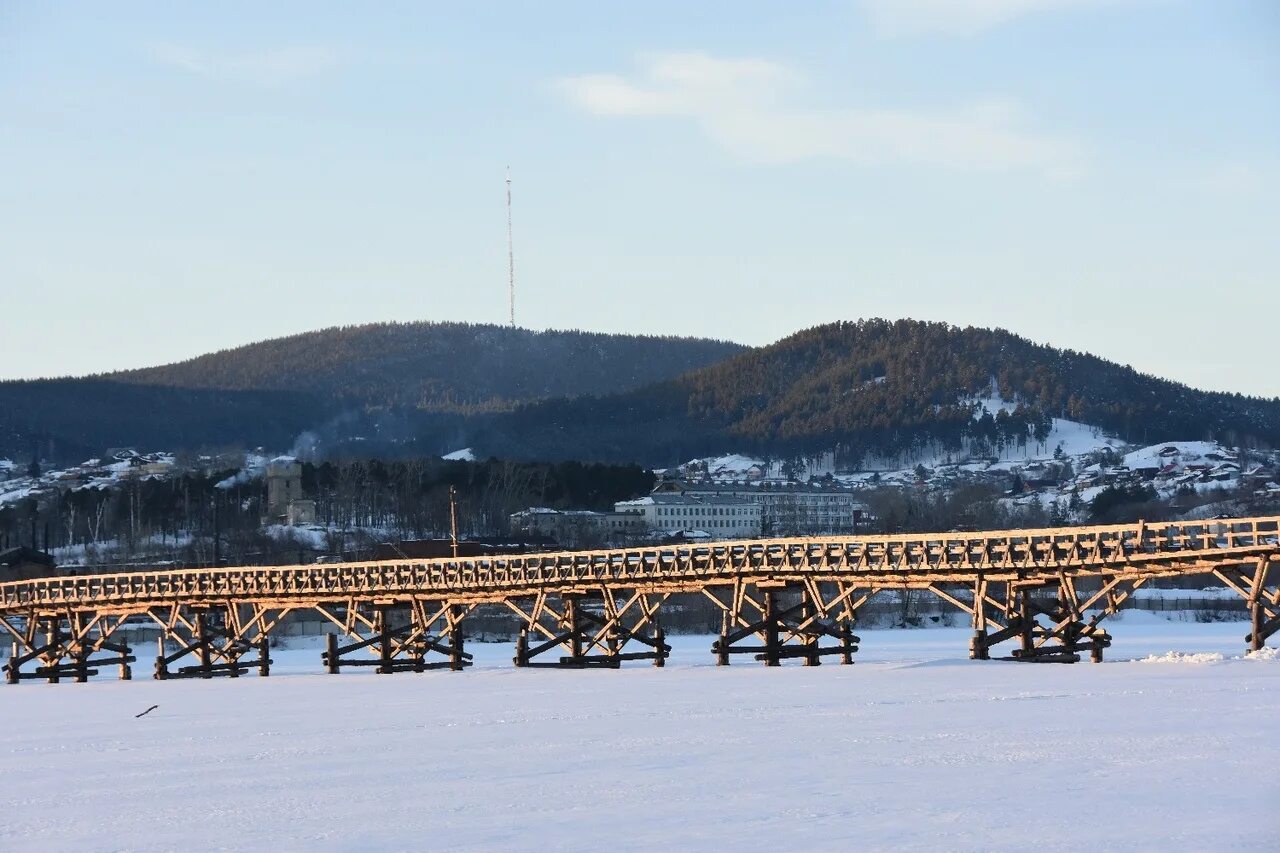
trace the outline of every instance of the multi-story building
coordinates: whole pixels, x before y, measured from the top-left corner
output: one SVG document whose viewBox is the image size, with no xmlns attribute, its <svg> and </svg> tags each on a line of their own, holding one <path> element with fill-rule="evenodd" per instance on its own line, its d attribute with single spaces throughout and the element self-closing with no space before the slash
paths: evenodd
<svg viewBox="0 0 1280 853">
<path fill-rule="evenodd" d="M 869 508 L 859 500 L 851 489 L 832 482 L 799 483 L 768 481 L 737 482 L 664 480 L 658 483 L 651 497 L 662 495 L 680 495 L 689 500 L 729 500 L 759 507 L 760 534 L 778 536 L 824 533 L 856 533 L 862 530 L 862 524 L 870 518 Z"/>
<path fill-rule="evenodd" d="M 314 524 L 316 520 L 316 502 L 302 497 L 302 464 L 293 457 L 281 456 L 270 461 L 266 468 L 267 501 L 263 519 L 263 524 L 279 524 L 293 526 Z"/>
<path fill-rule="evenodd" d="M 615 503 L 615 511 L 638 513 L 647 529 L 672 533 L 701 531 L 715 538 L 733 538 L 756 537 L 761 534 L 761 508 L 759 504 L 731 496 L 709 495 L 694 495 L 677 492 L 655 492 L 646 497 L 635 500 Z"/>
<path fill-rule="evenodd" d="M 512 534 L 530 534 L 548 537 L 566 545 L 589 544 L 643 533 L 647 531 L 642 515 L 634 511 L 618 510 L 611 512 L 600 512 L 585 510 L 560 510 L 542 507 L 532 507 L 512 514 L 509 519 Z"/>
</svg>

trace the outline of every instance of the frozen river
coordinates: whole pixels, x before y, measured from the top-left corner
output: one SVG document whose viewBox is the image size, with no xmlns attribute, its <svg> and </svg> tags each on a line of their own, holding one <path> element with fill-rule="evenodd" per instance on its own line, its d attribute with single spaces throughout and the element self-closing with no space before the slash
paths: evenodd
<svg viewBox="0 0 1280 853">
<path fill-rule="evenodd" d="M 674 655 L 665 670 L 637 664 L 615 671 L 514 670 L 509 645 L 472 644 L 478 665 L 466 673 L 322 675 L 317 642 L 292 640 L 267 679 L 153 682 L 148 660 L 138 661 L 135 682 L 0 686 L 0 850 L 310 849 L 576 850 L 1110 849 L 1273 849 L 1280 827 L 1280 659 L 1268 654 L 1242 659 L 1244 623 L 1171 623 L 1150 615 L 1129 614 L 1108 625 L 1116 640 L 1106 664 L 1065 666 L 968 661 L 966 629 L 864 631 L 854 667 L 713 667 L 709 637 L 673 637 Z"/>
</svg>

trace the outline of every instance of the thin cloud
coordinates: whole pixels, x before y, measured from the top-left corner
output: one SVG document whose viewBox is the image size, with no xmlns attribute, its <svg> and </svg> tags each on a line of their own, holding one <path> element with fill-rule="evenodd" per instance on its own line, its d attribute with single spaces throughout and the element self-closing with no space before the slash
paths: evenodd
<svg viewBox="0 0 1280 853">
<path fill-rule="evenodd" d="M 314 76 L 328 70 L 337 64 L 337 54 L 328 48 L 316 46 L 291 46 L 236 53 L 222 53 L 206 51 L 182 45 L 166 43 L 153 46 L 151 53 L 156 61 L 192 75 L 212 80 L 223 80 L 262 86 L 281 86 Z"/>
<path fill-rule="evenodd" d="M 612 117 L 666 117 L 691 121 L 711 140 L 745 161 L 776 165 L 818 158 L 838 159 L 866 166 L 905 164 L 972 170 L 1032 170 L 1054 179 L 1072 178 L 1083 170 L 1083 156 L 1074 143 L 1020 130 L 1018 105 L 1006 100 L 980 101 L 937 110 L 903 110 L 872 108 L 817 109 L 792 105 L 803 84 L 803 76 L 783 64 L 757 59 L 720 59 L 701 53 L 676 53 L 650 56 L 634 79 L 612 74 L 589 74 L 559 79 L 556 86 L 572 103 L 594 115 Z"/>
<path fill-rule="evenodd" d="M 861 5 L 879 36 L 896 37 L 932 34 L 970 36 L 1028 15 L 1125 2 L 1129 0 L 861 0 Z"/>
</svg>

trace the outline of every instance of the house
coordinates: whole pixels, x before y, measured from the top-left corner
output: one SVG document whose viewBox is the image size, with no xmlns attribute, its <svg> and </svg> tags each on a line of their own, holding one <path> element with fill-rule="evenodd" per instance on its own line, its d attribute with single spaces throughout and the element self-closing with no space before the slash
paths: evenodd
<svg viewBox="0 0 1280 853">
<path fill-rule="evenodd" d="M 22 546 L 0 551 L 0 582 L 36 579 L 58 574 L 56 563 L 53 557 L 48 554 L 29 547 Z"/>
</svg>

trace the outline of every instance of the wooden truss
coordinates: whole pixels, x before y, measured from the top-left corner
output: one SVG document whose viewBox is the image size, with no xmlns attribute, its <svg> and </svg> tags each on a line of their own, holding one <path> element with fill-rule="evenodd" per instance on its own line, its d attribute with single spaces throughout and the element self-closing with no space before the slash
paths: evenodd
<svg viewBox="0 0 1280 853">
<path fill-rule="evenodd" d="M 553 596 L 544 592 L 525 600 L 507 599 L 504 603 L 523 620 L 517 640 L 514 662 L 517 667 L 618 668 L 624 661 L 652 660 L 654 666 L 663 667 L 671 651 L 660 623 L 659 611 L 669 595 L 630 590 L 619 595 L 617 590 L 605 587 L 597 590 L 576 590 Z M 562 653 L 555 660 L 534 660 L 540 656 L 558 650 Z M 628 642 L 645 647 L 643 651 L 623 651 Z"/>
<path fill-rule="evenodd" d="M 136 660 L 127 644 L 111 639 L 128 616 L 69 610 L 64 614 L 31 614 L 25 618 L 21 630 L 2 618 L 0 625 L 13 639 L 12 653 L 4 668 L 6 681 L 13 684 L 25 679 L 47 679 L 49 683 L 58 683 L 64 675 L 81 684 L 100 671 L 96 667 L 118 665 L 120 678 L 126 681 L 132 677 L 132 665 Z M 33 672 L 22 672 L 22 666 L 33 661 L 39 661 Z M 94 656 L 107 651 L 109 656 Z"/>
<path fill-rule="evenodd" d="M 1246 638 L 1250 651 L 1257 651 L 1263 648 L 1268 638 L 1280 631 L 1280 571 L 1272 571 L 1272 559 L 1264 556 L 1251 566 L 1247 564 L 1214 568 L 1213 574 L 1245 599 L 1250 612 L 1251 629 Z"/>
<path fill-rule="evenodd" d="M 407 602 L 371 603 L 349 600 L 340 606 L 318 605 L 314 608 L 354 642 L 341 644 L 336 634 L 327 634 L 327 647 L 321 658 L 329 673 L 338 674 L 342 666 L 375 666 L 378 673 L 386 674 L 405 671 L 422 672 L 434 669 L 462 670 L 472 664 L 472 655 L 465 652 L 462 622 L 475 606 L 416 598 Z M 357 656 L 357 651 L 371 654 L 373 658 Z M 439 659 L 427 660 L 430 654 L 443 656 Z"/>
<path fill-rule="evenodd" d="M 1102 662 L 1104 649 L 1110 646 L 1112 637 L 1099 627 L 1102 620 L 1118 611 L 1122 605 L 1148 578 L 1144 576 L 1118 576 L 1104 579 L 1098 589 L 1082 595 L 1078 590 L 1076 578 L 1061 573 L 1056 582 L 989 582 L 981 576 L 971 585 L 969 594 L 938 584 L 927 586 L 928 591 L 971 615 L 974 632 L 970 645 L 970 658 L 980 660 L 990 659 L 993 646 L 1015 639 L 1020 645 L 1005 659 L 1032 662 L 1079 662 L 1081 653 L 1087 651 L 1094 662 Z"/>
<path fill-rule="evenodd" d="M 270 674 L 269 633 L 292 608 L 266 605 L 227 603 L 192 605 L 174 605 L 168 608 L 151 608 L 146 613 L 162 629 L 155 666 L 155 678 L 161 680 L 187 678 L 238 677 L 256 666 L 261 677 Z M 172 664 L 193 655 L 196 661 L 173 669 Z M 257 659 L 244 659 L 245 655 L 256 649 Z"/>
<path fill-rule="evenodd" d="M 783 582 L 750 583 L 740 579 L 731 586 L 727 599 L 722 599 L 714 589 L 703 588 L 702 593 L 722 609 L 721 637 L 711 646 L 719 665 L 729 665 L 732 654 L 750 654 L 767 666 L 779 666 L 784 659 L 800 658 L 806 666 L 819 666 L 822 656 L 840 654 L 842 664 L 852 664 L 859 640 L 851 631 L 857 611 L 877 591 L 840 583 L 823 584 L 811 579 L 789 585 Z M 839 645 L 821 646 L 822 638 L 835 639 Z M 743 643 L 754 638 L 758 645 Z"/>
</svg>

